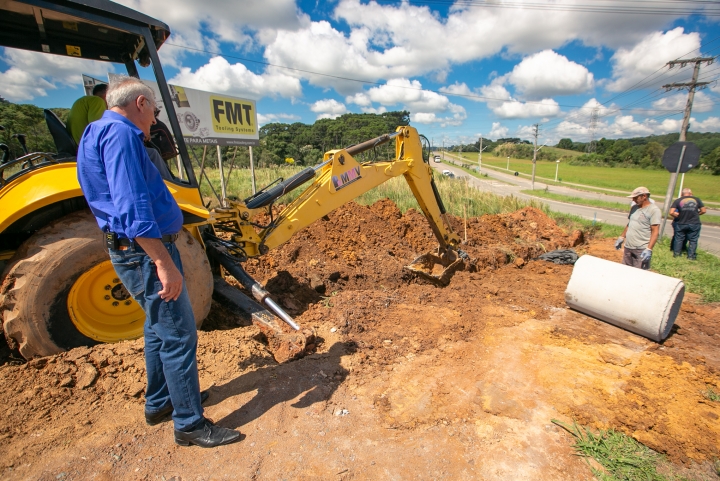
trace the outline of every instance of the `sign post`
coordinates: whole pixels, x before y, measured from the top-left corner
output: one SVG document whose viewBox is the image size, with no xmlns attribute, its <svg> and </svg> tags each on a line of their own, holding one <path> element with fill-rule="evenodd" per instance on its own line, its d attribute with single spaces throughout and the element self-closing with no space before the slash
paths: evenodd
<svg viewBox="0 0 720 481">
<path fill-rule="evenodd" d="M 700 156 L 700 150 L 693 142 L 677 142 L 667 148 L 663 155 L 662 164 L 671 174 L 662 212 L 663 214 L 663 220 L 660 231 L 660 238 L 662 238 L 669 213 L 670 205 L 673 199 L 679 173 L 685 173 L 695 166 Z"/>
</svg>

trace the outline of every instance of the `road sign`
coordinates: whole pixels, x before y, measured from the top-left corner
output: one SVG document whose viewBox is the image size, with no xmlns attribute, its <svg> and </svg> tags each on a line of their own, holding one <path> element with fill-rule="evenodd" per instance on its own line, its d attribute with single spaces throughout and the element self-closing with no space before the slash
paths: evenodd
<svg viewBox="0 0 720 481">
<path fill-rule="evenodd" d="M 692 142 L 676 142 L 666 149 L 663 156 L 662 161 L 663 166 L 671 173 L 684 173 L 697 166 L 701 153 L 699 148 Z M 678 167 L 678 161 L 679 163 L 684 145 L 685 149 L 684 155 L 682 155 L 682 164 Z"/>
</svg>

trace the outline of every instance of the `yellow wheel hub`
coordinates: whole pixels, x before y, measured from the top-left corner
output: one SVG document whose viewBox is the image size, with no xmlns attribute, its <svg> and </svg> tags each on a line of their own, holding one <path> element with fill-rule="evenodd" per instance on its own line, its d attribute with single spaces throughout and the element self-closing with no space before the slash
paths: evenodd
<svg viewBox="0 0 720 481">
<path fill-rule="evenodd" d="M 135 302 L 118 278 L 109 260 L 99 264 L 81 275 L 73 285 L 68 296 L 67 306 L 70 317 L 77 329 L 83 334 L 88 337 L 101 342 L 116 342 L 121 340 L 139 338 L 143 333 L 145 315 L 139 304 Z"/>
</svg>

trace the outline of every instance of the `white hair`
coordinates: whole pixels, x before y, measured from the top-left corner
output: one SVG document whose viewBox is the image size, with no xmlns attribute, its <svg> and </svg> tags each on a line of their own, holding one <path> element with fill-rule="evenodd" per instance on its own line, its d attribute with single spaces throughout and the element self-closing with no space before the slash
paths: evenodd
<svg viewBox="0 0 720 481">
<path fill-rule="evenodd" d="M 682 193 L 683 196 L 691 196 L 692 194 L 692 192 L 690 188 L 683 188 L 681 193 Z"/>
<path fill-rule="evenodd" d="M 154 91 L 135 77 L 121 76 L 112 80 L 109 85 L 106 96 L 106 100 L 108 108 L 118 107 L 123 108 L 136 100 L 141 94 L 155 103 Z"/>
</svg>

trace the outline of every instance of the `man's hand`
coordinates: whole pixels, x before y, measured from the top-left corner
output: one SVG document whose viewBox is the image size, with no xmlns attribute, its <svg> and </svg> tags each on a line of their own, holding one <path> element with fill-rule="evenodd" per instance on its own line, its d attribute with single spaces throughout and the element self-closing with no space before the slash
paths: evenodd
<svg viewBox="0 0 720 481">
<path fill-rule="evenodd" d="M 165 246 L 159 238 L 145 238 L 139 237 L 134 239 L 143 249 L 155 263 L 157 269 L 158 277 L 163 287 L 158 293 L 164 301 L 177 300 L 182 291 L 183 281 L 183 277 L 175 265 Z"/>
<path fill-rule="evenodd" d="M 647 262 L 651 260 L 652 254 L 652 250 L 650 249 L 646 249 L 640 254 L 640 258 L 642 262 Z"/>
<path fill-rule="evenodd" d="M 615 242 L 615 246 L 616 250 L 619 250 L 621 247 L 625 239 L 623 238 L 625 237 L 619 236 Z"/>
<path fill-rule="evenodd" d="M 171 300 L 176 301 L 182 292 L 183 282 L 183 277 L 171 259 L 169 264 L 155 262 L 157 269 L 158 277 L 162 284 L 163 289 L 158 292 L 160 297 L 167 302 Z"/>
</svg>

